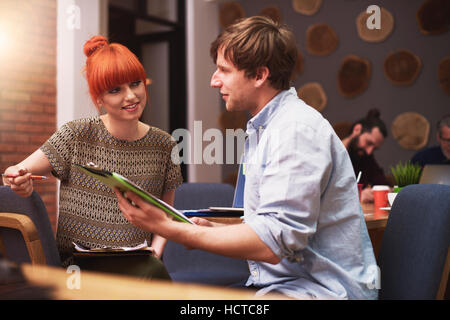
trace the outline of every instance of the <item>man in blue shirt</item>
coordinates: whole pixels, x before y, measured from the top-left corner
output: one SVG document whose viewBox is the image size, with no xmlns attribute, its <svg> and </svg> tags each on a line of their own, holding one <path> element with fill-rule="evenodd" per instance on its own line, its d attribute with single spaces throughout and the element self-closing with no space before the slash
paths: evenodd
<svg viewBox="0 0 450 320">
<path fill-rule="evenodd" d="M 431 147 L 416 153 L 411 160 L 412 163 L 416 163 L 423 167 L 428 164 L 432 165 L 437 164 L 450 164 L 450 115 L 445 115 L 437 124 L 437 139 L 440 145 L 438 146 Z"/>
<path fill-rule="evenodd" d="M 247 110 L 252 117 L 248 124 L 244 158 L 246 181 L 244 193 L 244 223 L 236 225 L 217 225 L 197 217 L 194 225 L 173 221 L 160 210 L 148 204 L 132 193 L 126 195 L 138 206 L 132 206 L 120 193 L 116 192 L 121 210 L 126 218 L 135 225 L 192 248 L 196 248 L 227 256 L 248 260 L 250 276 L 246 285 L 257 289 L 257 295 L 275 291 L 294 298 L 321 299 L 377 299 L 378 270 L 359 201 L 355 177 L 348 153 L 329 123 L 322 115 L 299 99 L 294 88 L 289 89 L 289 79 L 296 62 L 297 50 L 294 34 L 287 28 L 264 17 L 250 17 L 226 29 L 211 45 L 211 55 L 217 66 L 211 80 L 211 86 L 219 89 L 228 111 Z"/>
</svg>

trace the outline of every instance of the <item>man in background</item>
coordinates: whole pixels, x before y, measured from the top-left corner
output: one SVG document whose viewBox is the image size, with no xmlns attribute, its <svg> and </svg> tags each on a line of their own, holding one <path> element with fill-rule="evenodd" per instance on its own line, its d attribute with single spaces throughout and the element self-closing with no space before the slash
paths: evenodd
<svg viewBox="0 0 450 320">
<path fill-rule="evenodd" d="M 361 171 L 361 177 L 359 183 L 363 184 L 363 189 L 361 193 L 361 202 L 373 202 L 373 192 L 371 186 L 376 185 L 390 185 L 383 170 L 376 161 L 373 152 L 381 147 L 387 135 L 387 130 L 385 124 L 380 118 L 380 113 L 378 109 L 371 109 L 365 117 L 357 121 L 353 124 L 349 135 L 341 140 L 348 151 L 356 176 Z"/>
<path fill-rule="evenodd" d="M 411 160 L 412 163 L 416 163 L 423 167 L 428 164 L 450 164 L 450 114 L 443 116 L 438 122 L 437 125 L 437 135 L 436 135 L 439 145 L 433 147 L 427 148 L 416 153 Z"/>
</svg>

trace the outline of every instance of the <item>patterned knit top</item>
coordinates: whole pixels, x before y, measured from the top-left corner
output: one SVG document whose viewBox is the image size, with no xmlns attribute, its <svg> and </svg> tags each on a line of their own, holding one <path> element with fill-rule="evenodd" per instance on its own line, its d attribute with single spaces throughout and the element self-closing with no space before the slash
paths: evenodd
<svg viewBox="0 0 450 320">
<path fill-rule="evenodd" d="M 145 239 L 151 244 L 151 234 L 132 225 L 124 218 L 119 208 L 115 194 L 112 190 L 94 178 L 83 173 L 72 165 L 92 162 L 102 169 L 116 172 L 126 177 L 147 191 L 160 198 L 165 192 L 175 189 L 182 183 L 182 179 L 180 167 L 172 161 L 172 153 L 177 161 L 178 154 L 175 140 L 167 133 L 155 127 L 151 127 L 143 138 L 132 142 L 117 139 L 108 132 L 99 116 L 72 121 L 64 125 L 40 147 L 53 167 L 52 174 L 61 181 L 60 192 L 58 225 L 56 238 L 63 266 L 74 263 L 73 258 L 73 241 L 88 247 L 113 246 L 133 246 L 143 243 Z"/>
</svg>

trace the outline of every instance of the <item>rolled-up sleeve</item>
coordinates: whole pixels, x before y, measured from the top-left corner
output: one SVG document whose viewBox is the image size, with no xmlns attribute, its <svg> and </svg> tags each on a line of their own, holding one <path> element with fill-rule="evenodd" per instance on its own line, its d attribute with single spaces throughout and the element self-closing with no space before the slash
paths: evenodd
<svg viewBox="0 0 450 320">
<path fill-rule="evenodd" d="M 250 202 L 258 204 L 245 215 L 245 221 L 271 249 L 279 258 L 286 258 L 290 261 L 298 261 L 302 259 L 302 251 L 308 244 L 309 238 L 313 236 L 317 228 L 321 194 L 327 185 L 332 166 L 332 161 L 330 157 L 327 134 L 321 137 L 321 125 L 315 127 L 298 123 L 291 123 L 278 133 L 265 132 L 266 143 L 258 145 L 267 149 L 257 151 L 267 156 L 261 156 L 262 161 L 260 165 L 249 166 L 246 179 L 246 187 L 258 189 L 250 191 L 259 199 Z"/>
</svg>

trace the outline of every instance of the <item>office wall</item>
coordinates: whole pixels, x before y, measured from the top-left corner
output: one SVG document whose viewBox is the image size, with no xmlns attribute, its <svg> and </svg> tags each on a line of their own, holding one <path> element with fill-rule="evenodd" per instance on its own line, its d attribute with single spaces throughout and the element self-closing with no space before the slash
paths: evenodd
<svg viewBox="0 0 450 320">
<path fill-rule="evenodd" d="M 56 0 L 24 0 L 20 1 L 8 0 L 1 0 L 0 5 L 0 149 L 0 171 L 3 172 L 9 166 L 17 163 L 36 150 L 56 130 Z M 53 226 L 55 226 L 56 208 L 56 182 L 43 182 L 35 182 L 35 189 L 41 196 L 49 213 Z"/>
<path fill-rule="evenodd" d="M 278 5 L 282 15 L 282 21 L 291 27 L 296 35 L 298 46 L 304 56 L 304 72 L 294 80 L 293 85 L 297 88 L 308 82 L 316 81 L 321 83 L 328 97 L 328 103 L 322 113 L 332 124 L 342 121 L 355 121 L 366 115 L 369 109 L 376 107 L 380 109 L 382 118 L 388 127 L 388 137 L 382 147 L 374 154 L 386 173 L 390 172 L 390 167 L 398 162 L 410 159 L 416 151 L 403 149 L 393 137 L 391 125 L 396 116 L 404 112 L 414 111 L 420 113 L 429 121 L 431 128 L 427 147 L 437 144 L 435 124 L 444 113 L 450 113 L 450 96 L 443 92 L 439 85 L 437 73 L 439 63 L 442 58 L 450 55 L 450 30 L 443 34 L 428 36 L 420 33 L 415 14 L 425 0 L 360 0 L 356 1 L 344 0 L 325 0 L 317 13 L 310 17 L 293 11 L 291 0 L 243 0 L 239 2 L 244 9 L 247 16 L 255 15 L 268 5 Z M 349 54 L 355 54 L 371 61 L 372 73 L 367 90 L 353 98 L 345 98 L 339 93 L 337 85 L 337 74 L 342 59 Z M 357 33 L 355 21 L 357 16 L 370 5 L 376 5 L 386 8 L 393 14 L 395 21 L 393 33 L 382 43 L 368 43 L 360 39 Z M 416 81 L 411 86 L 395 86 L 388 81 L 383 72 L 383 61 L 389 53 L 399 49 L 408 49 L 417 55 L 422 61 L 422 68 Z M 306 49 L 305 38 L 306 30 L 310 24 L 329 23 L 339 36 L 339 44 L 336 50 L 328 56 L 320 57 L 309 54 Z"/>
<path fill-rule="evenodd" d="M 207 130 L 213 128 L 218 128 L 218 124 L 217 120 L 221 109 L 219 90 L 210 88 L 210 80 L 212 75 L 215 70 L 215 66 L 209 55 L 209 47 L 211 42 L 215 39 L 219 32 L 219 27 L 217 21 L 218 3 L 214 1 L 196 0 L 186 1 L 186 7 L 187 15 L 186 19 L 187 29 L 187 70 L 188 78 L 187 82 L 188 98 L 188 129 L 191 134 L 191 152 L 196 152 L 198 163 L 194 163 L 194 156 L 191 157 L 192 162 L 188 165 L 188 178 L 189 182 L 220 182 L 222 179 L 222 166 L 219 164 L 205 164 L 203 156 L 203 152 L 210 141 L 203 141 L 203 133 Z M 201 121 L 201 126 L 202 132 L 194 132 L 194 127 L 195 121 Z M 194 139 L 202 142 L 195 145 L 199 148 L 194 150 Z"/>
</svg>

